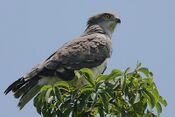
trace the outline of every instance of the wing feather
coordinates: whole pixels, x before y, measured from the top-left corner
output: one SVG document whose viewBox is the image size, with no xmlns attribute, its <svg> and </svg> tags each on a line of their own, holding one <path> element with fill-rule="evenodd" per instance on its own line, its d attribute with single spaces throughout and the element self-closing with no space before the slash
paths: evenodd
<svg viewBox="0 0 175 117">
<path fill-rule="evenodd" d="M 83 36 L 69 43 L 67 43 L 48 59 L 45 61 L 45 65 L 44 66 L 48 69 L 50 69 L 55 70 L 59 68 L 63 68 L 77 70 L 83 68 L 92 68 L 97 66 L 101 64 L 105 59 L 110 57 L 111 55 L 112 50 L 111 46 L 111 39 L 103 34 L 90 34 L 92 35 Z"/>
</svg>

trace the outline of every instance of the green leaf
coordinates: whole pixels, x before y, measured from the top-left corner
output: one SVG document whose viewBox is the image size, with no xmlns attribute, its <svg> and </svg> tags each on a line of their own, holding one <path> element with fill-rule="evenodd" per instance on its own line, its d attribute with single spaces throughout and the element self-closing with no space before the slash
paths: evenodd
<svg viewBox="0 0 175 117">
<path fill-rule="evenodd" d="M 146 74 L 144 75 L 148 77 L 151 76 L 152 76 L 152 75 L 149 70 L 148 68 L 142 67 L 143 68 L 139 68 L 138 71 L 144 73 L 142 74 Z"/>
<path fill-rule="evenodd" d="M 95 92 L 96 92 L 100 89 L 102 84 L 104 83 L 102 82 L 100 82 L 96 84 L 95 88 Z"/>
<path fill-rule="evenodd" d="M 140 93 L 137 92 L 135 97 L 134 102 L 133 104 L 138 103 L 140 100 Z"/>
<path fill-rule="evenodd" d="M 144 79 L 143 80 L 145 85 L 144 86 L 145 89 L 149 91 L 153 91 L 153 90 L 155 87 L 153 80 L 153 78 L 149 77 Z"/>
<path fill-rule="evenodd" d="M 46 91 L 50 88 L 52 88 L 52 86 L 50 85 L 46 85 L 42 87 L 40 91 L 42 92 Z"/>
<path fill-rule="evenodd" d="M 58 101 L 59 100 L 61 102 L 63 102 L 60 89 L 57 87 L 54 88 L 54 93 Z"/>
<path fill-rule="evenodd" d="M 64 100 L 64 104 L 63 102 L 60 108 L 60 110 L 64 110 L 64 114 L 69 115 L 72 110 L 73 110 L 72 105 L 72 101 L 69 97 L 67 100 Z"/>
<path fill-rule="evenodd" d="M 124 74 L 127 74 L 130 70 L 129 66 L 124 72 Z"/>
<path fill-rule="evenodd" d="M 99 94 L 100 98 L 101 98 L 103 105 L 105 109 L 105 113 L 106 111 L 108 114 L 109 103 L 109 99 L 106 93 L 104 92 L 100 93 Z"/>
<path fill-rule="evenodd" d="M 72 114 L 72 117 L 77 117 L 78 116 L 77 107 L 74 107 Z"/>
<path fill-rule="evenodd" d="M 51 102 L 55 99 L 54 98 L 53 96 L 50 96 L 47 101 L 48 103 L 53 103 Z M 51 104 L 51 105 L 52 105 L 53 104 Z"/>
<path fill-rule="evenodd" d="M 112 70 L 112 71 L 109 75 L 105 77 L 105 81 L 110 81 L 120 77 L 121 75 L 122 77 L 122 72 L 119 70 L 117 69 L 116 69 Z"/>
<path fill-rule="evenodd" d="M 75 75 L 78 79 L 81 79 L 82 77 L 79 71 L 75 70 L 77 71 L 74 71 Z"/>
<path fill-rule="evenodd" d="M 98 82 L 106 80 L 109 76 L 110 75 L 104 75 L 100 74 L 100 76 L 99 74 L 96 81 L 98 84 Z"/>
<path fill-rule="evenodd" d="M 154 88 L 152 92 L 152 93 L 156 99 L 157 100 L 159 100 L 159 96 L 160 98 L 159 93 L 157 89 L 158 88 Z"/>
<path fill-rule="evenodd" d="M 147 112 L 144 117 L 158 117 L 156 115 L 148 110 L 147 111 Z"/>
<path fill-rule="evenodd" d="M 148 100 L 148 103 L 151 109 L 153 109 L 155 105 L 155 101 L 156 103 L 154 96 L 148 91 L 144 89 L 144 93 L 147 95 L 145 95 Z"/>
<path fill-rule="evenodd" d="M 59 81 L 53 85 L 55 86 L 53 87 L 63 87 L 67 89 L 69 89 L 69 84 L 65 81 Z"/>
<path fill-rule="evenodd" d="M 94 89 L 95 88 L 89 87 L 84 87 L 80 89 L 80 92 L 83 93 L 90 93 L 88 92 L 92 93 L 90 92 L 95 92 Z"/>
<path fill-rule="evenodd" d="M 81 69 L 80 71 L 83 75 L 83 76 L 93 87 L 95 84 L 95 82 L 93 77 L 93 73 L 90 69 L 86 68 Z"/>
<path fill-rule="evenodd" d="M 167 101 L 162 98 L 162 96 L 159 96 L 159 99 L 160 103 L 164 105 L 165 106 L 167 106 Z"/>
<path fill-rule="evenodd" d="M 120 84 L 122 88 L 123 92 L 125 90 L 126 86 L 126 77 L 124 75 L 121 79 L 120 77 L 121 83 L 122 84 Z"/>
<path fill-rule="evenodd" d="M 105 115 L 102 107 L 100 105 L 98 108 L 98 111 L 100 115 L 100 117 L 105 117 Z"/>
<path fill-rule="evenodd" d="M 48 102 L 51 92 L 52 92 L 52 88 L 49 88 L 46 93 L 45 97 L 45 101 L 48 103 L 50 102 Z"/>
<path fill-rule="evenodd" d="M 162 112 L 162 108 L 160 104 L 161 103 L 156 103 L 156 106 L 155 104 L 157 111 L 159 117 L 161 112 Z"/>
<path fill-rule="evenodd" d="M 87 68 L 84 68 L 80 70 L 81 71 L 79 72 L 86 73 L 91 77 L 93 77 L 93 73 L 92 70 L 91 70 Z"/>
<path fill-rule="evenodd" d="M 112 72 L 113 73 L 117 75 L 117 76 L 121 76 L 122 75 L 122 71 L 118 69 L 113 69 Z"/>
<path fill-rule="evenodd" d="M 136 69 L 140 68 L 141 67 L 141 63 L 137 63 L 136 65 Z"/>
</svg>

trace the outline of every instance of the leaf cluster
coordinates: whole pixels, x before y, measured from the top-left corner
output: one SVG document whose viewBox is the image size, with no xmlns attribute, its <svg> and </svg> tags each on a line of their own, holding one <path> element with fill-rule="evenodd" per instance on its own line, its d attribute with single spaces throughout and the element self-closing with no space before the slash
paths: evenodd
<svg viewBox="0 0 175 117">
<path fill-rule="evenodd" d="M 113 69 L 111 73 L 107 75 L 103 75 L 101 74 L 96 77 L 93 77 L 93 72 L 89 69 L 86 68 L 82 69 L 76 73 L 77 79 L 82 79 L 80 78 L 86 79 L 86 84 L 79 88 L 73 87 L 69 83 L 64 81 L 60 81 L 53 85 L 43 86 L 39 94 L 35 97 L 34 101 L 34 105 L 36 108 L 38 113 L 44 117 L 70 117 L 68 116 L 77 117 L 93 117 L 98 116 L 103 117 L 107 116 L 128 117 L 154 117 L 159 116 L 162 111 L 162 105 L 165 106 L 167 105 L 167 102 L 160 96 L 157 88 L 153 80 L 153 74 L 146 68 L 141 66 L 141 64 L 137 64 L 137 66 L 133 71 L 128 68 L 126 70 L 122 71 L 118 69 Z M 155 115 L 155 110 L 157 112 Z"/>
</svg>

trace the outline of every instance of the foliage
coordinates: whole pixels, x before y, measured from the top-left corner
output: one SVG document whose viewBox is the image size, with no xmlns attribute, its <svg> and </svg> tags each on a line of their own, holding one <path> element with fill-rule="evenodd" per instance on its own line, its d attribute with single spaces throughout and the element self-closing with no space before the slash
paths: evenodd
<svg viewBox="0 0 175 117">
<path fill-rule="evenodd" d="M 52 86 L 44 86 L 34 100 L 34 104 L 39 114 L 45 117 L 70 117 L 68 116 L 77 117 L 93 117 L 98 116 L 103 117 L 107 116 L 128 117 L 156 117 L 157 114 L 159 117 L 162 110 L 162 105 L 166 106 L 167 102 L 160 96 L 157 88 L 153 80 L 153 76 L 151 72 L 146 68 L 141 66 L 141 64 L 137 64 L 137 66 L 132 72 L 129 68 L 124 71 L 118 69 L 114 69 L 109 75 L 99 75 L 98 77 L 94 78 L 91 70 L 86 68 L 80 70 L 77 74 L 76 72 L 77 79 L 86 79 L 87 83 L 80 88 L 76 88 L 72 86 L 66 82 L 62 81 L 58 82 Z M 155 115 L 155 110 L 157 112 Z"/>
</svg>

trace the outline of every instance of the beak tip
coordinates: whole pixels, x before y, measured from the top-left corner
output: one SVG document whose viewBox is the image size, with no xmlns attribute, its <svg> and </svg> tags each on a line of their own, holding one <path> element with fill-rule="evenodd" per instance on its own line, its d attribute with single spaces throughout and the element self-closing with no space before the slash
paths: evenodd
<svg viewBox="0 0 175 117">
<path fill-rule="evenodd" d="M 121 22 L 122 21 L 118 18 L 115 18 L 116 23 L 120 24 Z"/>
<path fill-rule="evenodd" d="M 121 24 L 121 20 L 119 19 L 118 18 L 117 23 Z"/>
</svg>

